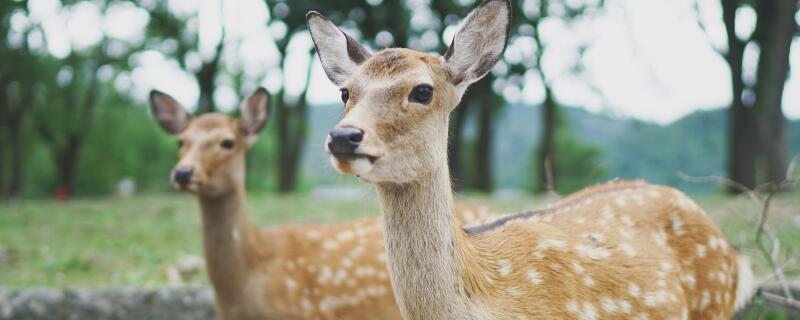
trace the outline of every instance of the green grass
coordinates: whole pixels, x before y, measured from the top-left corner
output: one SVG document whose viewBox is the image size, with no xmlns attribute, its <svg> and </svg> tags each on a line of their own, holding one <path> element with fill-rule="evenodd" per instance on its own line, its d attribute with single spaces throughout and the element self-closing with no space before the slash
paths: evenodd
<svg viewBox="0 0 800 320">
<path fill-rule="evenodd" d="M 23 201 L 15 203 L 0 203 L 0 284 L 8 286 L 102 287 L 115 286 L 160 286 L 168 283 L 164 269 L 175 265 L 181 257 L 187 255 L 202 256 L 198 206 L 193 196 L 179 193 L 168 193 L 161 195 L 141 195 L 129 198 L 86 199 L 62 203 L 50 201 Z M 325 223 L 378 214 L 377 202 L 372 191 L 365 191 L 361 199 L 341 201 L 303 196 L 250 195 L 248 209 L 254 222 L 261 225 L 289 223 Z M 732 242 L 761 263 L 752 243 L 759 207 L 742 198 L 727 198 L 716 196 L 697 199 L 718 223 Z M 776 200 L 769 223 L 781 240 L 783 249 L 800 250 L 800 196 L 796 193 L 781 196 Z M 488 204 L 498 211 L 509 212 L 542 207 L 545 201 L 539 198 L 522 198 L 504 199 L 473 195 L 460 195 L 456 199 Z M 194 284 L 206 284 L 205 275 L 199 275 L 187 281 Z M 763 274 L 767 270 L 762 267 L 758 271 Z"/>
</svg>

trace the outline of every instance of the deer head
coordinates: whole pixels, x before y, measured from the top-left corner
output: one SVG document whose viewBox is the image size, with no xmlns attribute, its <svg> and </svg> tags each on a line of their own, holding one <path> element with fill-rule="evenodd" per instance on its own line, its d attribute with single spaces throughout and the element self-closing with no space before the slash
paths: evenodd
<svg viewBox="0 0 800 320">
<path fill-rule="evenodd" d="M 307 23 L 326 74 L 331 81 L 340 87 L 345 117 L 329 135 L 325 144 L 333 165 L 342 174 L 354 175 L 368 182 L 389 182 L 406 183 L 415 181 L 438 169 L 446 169 L 446 150 L 449 113 L 456 107 L 468 86 L 488 73 L 500 58 L 506 46 L 511 20 L 511 8 L 508 0 L 487 0 L 471 12 L 464 20 L 447 52 L 442 56 L 398 48 L 386 49 L 372 53 L 316 11 L 307 13 Z"/>
<path fill-rule="evenodd" d="M 261 88 L 240 105 L 240 115 L 238 119 L 221 114 L 214 113 L 192 116 L 171 96 L 156 90 L 150 92 L 150 101 L 152 113 L 162 129 L 178 138 L 179 152 L 179 160 L 171 174 L 171 180 L 176 188 L 208 196 L 220 195 L 229 192 L 238 186 L 243 186 L 244 178 L 245 153 L 256 141 L 259 133 L 264 127 L 268 117 L 268 104 L 269 94 L 265 89 Z"/>
</svg>

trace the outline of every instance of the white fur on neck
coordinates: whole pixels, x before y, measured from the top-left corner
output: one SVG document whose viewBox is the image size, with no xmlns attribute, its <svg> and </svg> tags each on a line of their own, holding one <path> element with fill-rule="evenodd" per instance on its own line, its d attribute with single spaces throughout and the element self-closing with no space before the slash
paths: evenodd
<svg viewBox="0 0 800 320">
<path fill-rule="evenodd" d="M 441 169 L 422 181 L 406 184 L 378 184 L 377 188 L 382 208 L 387 254 L 387 261 L 393 289 L 402 314 L 405 319 L 485 319 L 489 317 L 479 303 L 467 297 L 464 284 L 460 275 L 459 262 L 461 250 L 454 246 L 457 236 L 452 214 L 452 198 L 450 186 L 449 175 L 445 169 Z"/>
</svg>

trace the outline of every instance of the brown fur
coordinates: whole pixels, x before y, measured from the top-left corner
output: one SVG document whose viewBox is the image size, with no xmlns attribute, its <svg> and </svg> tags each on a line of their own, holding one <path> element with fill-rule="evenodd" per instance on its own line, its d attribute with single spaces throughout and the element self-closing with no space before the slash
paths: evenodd
<svg viewBox="0 0 800 320">
<path fill-rule="evenodd" d="M 403 49 L 386 49 L 373 55 L 344 82 L 346 87 L 358 87 L 339 126 L 355 127 L 364 130 L 364 138 L 355 153 L 375 158 L 370 162 L 332 156 L 333 165 L 342 173 L 354 175 L 376 186 L 383 211 L 388 265 L 396 298 L 405 319 L 727 319 L 733 314 L 739 269 L 737 254 L 703 211 L 687 197 L 674 189 L 637 182 L 619 181 L 588 188 L 569 197 L 538 214 L 521 215 L 479 232 L 467 234 L 455 223 L 446 151 L 449 112 L 458 104 L 462 92 L 443 58 Z M 422 81 L 430 81 L 434 89 L 433 101 L 426 105 L 409 102 L 407 92 Z M 393 66 L 378 66 L 387 57 L 412 63 L 412 68 L 397 69 Z"/>
<path fill-rule="evenodd" d="M 372 217 L 349 222 L 324 225 L 285 225 L 260 229 L 248 221 L 245 206 L 246 194 L 244 184 L 245 154 L 252 141 L 239 130 L 239 121 L 220 114 L 207 114 L 193 118 L 179 136 L 185 142 L 180 151 L 179 165 L 193 167 L 199 185 L 193 191 L 197 192 L 202 213 L 204 248 L 208 273 L 215 292 L 217 309 L 222 319 L 401 319 L 386 269 L 382 227 L 378 218 Z M 491 213 L 486 207 L 466 203 L 456 208 L 463 224 L 486 217 Z M 231 138 L 237 140 L 233 151 L 220 149 L 219 142 Z"/>
</svg>

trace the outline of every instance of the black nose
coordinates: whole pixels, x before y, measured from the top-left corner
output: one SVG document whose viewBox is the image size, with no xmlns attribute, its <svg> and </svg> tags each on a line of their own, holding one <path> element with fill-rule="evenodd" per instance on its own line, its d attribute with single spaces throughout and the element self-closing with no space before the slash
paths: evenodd
<svg viewBox="0 0 800 320">
<path fill-rule="evenodd" d="M 176 183 L 183 184 L 187 184 L 191 182 L 192 174 L 192 168 L 188 167 L 178 167 L 174 169 L 174 179 Z"/>
<path fill-rule="evenodd" d="M 351 127 L 339 127 L 330 132 L 330 140 L 328 144 L 329 151 L 333 154 L 338 155 L 352 155 L 363 139 L 364 134 L 362 130 Z"/>
</svg>

